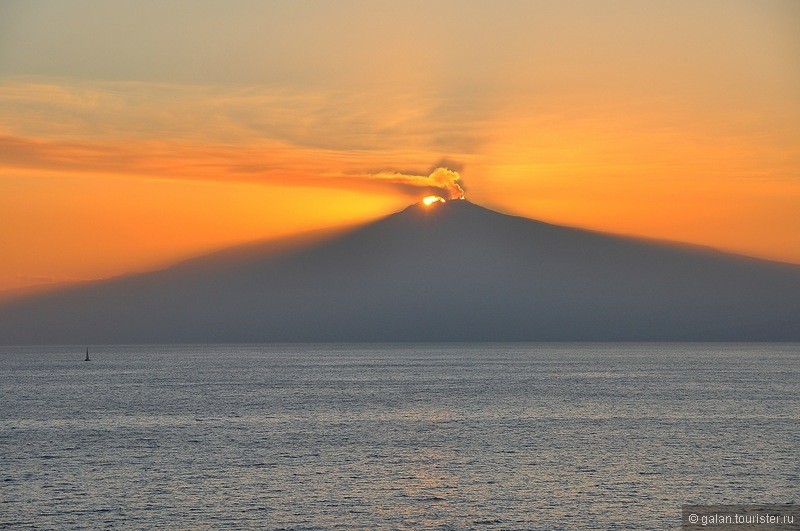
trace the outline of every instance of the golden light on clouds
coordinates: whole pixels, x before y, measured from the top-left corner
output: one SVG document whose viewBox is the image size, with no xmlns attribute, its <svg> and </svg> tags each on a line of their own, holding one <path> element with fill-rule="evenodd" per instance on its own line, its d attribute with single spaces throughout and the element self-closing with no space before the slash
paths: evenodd
<svg viewBox="0 0 800 531">
<path fill-rule="evenodd" d="M 390 183 L 399 187 L 412 189 L 417 188 L 424 188 L 438 190 L 446 194 L 448 200 L 457 199 L 465 199 L 465 192 L 461 185 L 461 178 L 458 172 L 444 167 L 438 167 L 426 176 L 420 175 L 406 174 L 398 172 L 388 173 L 383 172 L 379 173 L 375 176 L 380 182 Z"/>
</svg>

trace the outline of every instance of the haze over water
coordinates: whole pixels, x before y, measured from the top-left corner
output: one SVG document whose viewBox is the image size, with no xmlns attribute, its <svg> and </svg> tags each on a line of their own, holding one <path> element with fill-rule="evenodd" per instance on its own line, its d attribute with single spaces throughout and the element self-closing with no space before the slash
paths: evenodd
<svg viewBox="0 0 800 531">
<path fill-rule="evenodd" d="M 155 528 L 254 527 L 298 529 L 365 528 L 529 529 L 534 528 L 674 528 L 679 526 L 681 503 L 785 503 L 800 500 L 800 423 L 800 344 L 546 344 L 438 345 L 300 345 L 95 347 L 87 364 L 80 348 L 1 347 L 0 390 L 4 403 L 0 420 L 0 528 L 107 527 Z"/>
</svg>

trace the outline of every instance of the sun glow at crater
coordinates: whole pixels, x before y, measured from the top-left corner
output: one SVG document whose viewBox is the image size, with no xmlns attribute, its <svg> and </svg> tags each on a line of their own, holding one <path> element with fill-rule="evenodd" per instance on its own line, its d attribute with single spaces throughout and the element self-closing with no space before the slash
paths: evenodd
<svg viewBox="0 0 800 531">
<path fill-rule="evenodd" d="M 426 197 L 421 202 L 427 207 L 432 205 L 438 202 L 445 202 L 445 201 L 442 197 L 435 195 L 431 195 Z"/>
</svg>

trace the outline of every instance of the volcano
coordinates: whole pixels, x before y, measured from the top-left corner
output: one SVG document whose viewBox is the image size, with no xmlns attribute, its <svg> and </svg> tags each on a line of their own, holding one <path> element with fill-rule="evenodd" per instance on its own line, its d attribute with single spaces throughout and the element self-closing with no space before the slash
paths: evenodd
<svg viewBox="0 0 800 531">
<path fill-rule="evenodd" d="M 738 256 L 700 247 L 636 239 L 554 225 L 499 213 L 461 199 L 427 206 L 420 203 L 366 225 L 336 233 L 313 233 L 308 238 L 251 244 L 189 260 L 163 270 L 89 283 L 4 303 L 0 308 L 0 342 L 7 344 L 93 344 L 106 343 L 500 341 L 800 341 L 800 266 Z"/>
</svg>

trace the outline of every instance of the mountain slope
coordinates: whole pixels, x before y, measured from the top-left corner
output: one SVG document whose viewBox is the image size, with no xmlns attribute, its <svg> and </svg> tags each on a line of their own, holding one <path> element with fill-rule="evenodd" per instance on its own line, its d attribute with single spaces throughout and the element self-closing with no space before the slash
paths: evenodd
<svg viewBox="0 0 800 531">
<path fill-rule="evenodd" d="M 800 340 L 800 266 L 758 260 L 701 249 L 631 239 L 557 226 L 491 211 L 465 201 L 453 201 L 428 208 L 418 205 L 359 228 L 304 245 L 278 246 L 266 244 L 202 257 L 153 273 L 115 279 L 0 305 L 0 343 L 114 343 L 252 341 L 511 341 L 534 340 Z"/>
</svg>

